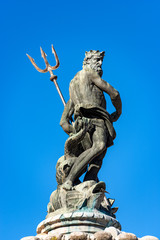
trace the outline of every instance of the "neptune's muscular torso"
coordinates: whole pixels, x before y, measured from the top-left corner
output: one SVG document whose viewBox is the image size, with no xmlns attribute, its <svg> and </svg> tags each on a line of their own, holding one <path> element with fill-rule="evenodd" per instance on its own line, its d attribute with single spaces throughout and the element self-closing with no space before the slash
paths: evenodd
<svg viewBox="0 0 160 240">
<path fill-rule="evenodd" d="M 84 70 L 85 69 L 82 70 L 76 74 L 76 76 L 71 80 L 69 88 L 70 98 L 74 106 L 78 104 L 82 104 L 86 105 L 90 104 L 90 105 L 102 107 L 106 109 L 106 103 L 104 95 L 102 90 L 95 85 L 92 81 L 92 78 L 96 77 L 97 73 L 90 69 L 88 70 Z"/>
</svg>

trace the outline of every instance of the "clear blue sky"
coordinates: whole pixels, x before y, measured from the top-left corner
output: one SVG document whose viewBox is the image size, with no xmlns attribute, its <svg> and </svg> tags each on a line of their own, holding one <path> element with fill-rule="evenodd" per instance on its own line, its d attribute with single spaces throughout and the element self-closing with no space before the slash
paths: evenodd
<svg viewBox="0 0 160 240">
<path fill-rule="evenodd" d="M 44 63 L 40 55 L 40 45 L 45 50 L 51 63 L 55 64 L 51 51 L 51 44 L 54 44 L 60 60 L 60 67 L 55 73 L 58 77 L 58 83 L 67 101 L 69 97 L 68 92 L 69 82 L 81 68 L 85 51 L 98 49 L 106 51 L 103 66 L 104 73 L 103 78 L 119 90 L 123 103 L 123 115 L 115 125 L 117 136 L 114 147 L 109 148 L 99 175 L 100 180 L 105 181 L 111 197 L 116 199 L 115 206 L 119 207 L 117 218 L 120 222 L 124 231 L 135 233 L 139 237 L 146 235 L 153 235 L 160 237 L 160 154 L 160 146 L 159 142 L 160 130 L 159 124 L 160 120 L 159 96 L 160 80 L 160 2 L 156 0 L 137 0 L 133 1 L 121 0 L 110 1 L 106 0 L 56 1 L 34 1 L 6 0 L 1 3 L 0 13 L 1 35 L 0 41 L 1 51 L 0 59 L 1 73 L 1 82 L 0 93 L 1 109 L 0 126 L 1 130 L 0 147 L 1 170 L 0 179 L 1 190 L 0 205 L 0 235 L 3 240 L 17 240 L 24 236 L 35 235 L 37 225 L 45 218 L 47 205 L 51 192 L 56 189 L 55 170 L 56 161 L 64 152 L 64 143 L 67 137 L 59 125 L 63 107 L 54 85 L 49 79 L 49 74 L 41 74 L 37 72 L 26 57 L 26 53 L 32 56 L 40 67 L 44 67 Z M 110 113 L 114 110 L 108 97 L 108 109 Z"/>
</svg>

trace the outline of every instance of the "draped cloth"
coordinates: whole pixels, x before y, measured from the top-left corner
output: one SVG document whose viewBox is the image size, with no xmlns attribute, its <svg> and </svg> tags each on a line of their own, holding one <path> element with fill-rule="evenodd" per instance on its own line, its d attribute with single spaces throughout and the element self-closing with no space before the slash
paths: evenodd
<svg viewBox="0 0 160 240">
<path fill-rule="evenodd" d="M 91 119 L 92 124 L 96 126 L 103 127 L 103 126 L 99 120 L 102 119 L 103 119 L 106 127 L 106 130 L 108 135 L 107 146 L 105 147 L 109 147 L 113 145 L 113 140 L 115 139 L 116 135 L 116 133 L 112 123 L 110 115 L 103 107 L 97 106 L 96 105 L 94 106 L 90 104 L 77 104 L 74 109 L 74 120 L 75 118 L 75 121 L 78 116 L 83 117 L 90 119 Z"/>
</svg>

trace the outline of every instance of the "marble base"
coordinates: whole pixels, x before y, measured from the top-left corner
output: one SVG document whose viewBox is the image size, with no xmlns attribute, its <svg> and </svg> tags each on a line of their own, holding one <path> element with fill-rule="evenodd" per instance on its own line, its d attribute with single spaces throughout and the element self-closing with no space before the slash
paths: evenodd
<svg viewBox="0 0 160 240">
<path fill-rule="evenodd" d="M 36 236 L 25 237 L 20 240 L 159 240 L 159 239 L 153 236 L 145 236 L 141 238 L 138 238 L 135 234 L 131 233 L 128 233 L 121 231 L 114 227 L 108 227 L 103 230 L 104 231 L 99 231 L 93 234 L 89 233 L 81 232 L 79 231 L 73 232 L 69 234 L 63 234 L 59 232 L 53 234 L 51 230 L 48 234 L 46 233 L 37 234 Z"/>
</svg>

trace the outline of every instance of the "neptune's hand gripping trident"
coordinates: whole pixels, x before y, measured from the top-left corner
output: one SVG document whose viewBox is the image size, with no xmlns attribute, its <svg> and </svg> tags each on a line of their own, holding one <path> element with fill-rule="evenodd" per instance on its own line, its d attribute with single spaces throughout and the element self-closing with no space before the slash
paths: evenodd
<svg viewBox="0 0 160 240">
<path fill-rule="evenodd" d="M 48 62 L 47 58 L 45 57 L 47 56 L 45 52 L 43 51 L 41 47 L 40 48 L 41 52 L 41 56 L 42 56 L 45 62 L 46 66 L 46 68 L 44 70 L 39 68 L 34 61 L 34 59 L 30 56 L 27 54 L 28 58 L 29 58 L 33 65 L 37 70 L 38 71 L 42 73 L 44 73 L 49 72 L 51 77 L 50 78 L 51 81 L 53 81 L 59 94 L 62 101 L 65 107 L 65 103 L 66 104 L 63 96 L 60 90 L 56 80 L 57 80 L 57 76 L 53 74 L 53 72 L 52 71 L 57 69 L 59 67 L 60 63 L 58 57 L 54 48 L 52 44 L 52 53 L 54 54 L 56 61 L 56 65 L 52 67 Z"/>
</svg>

